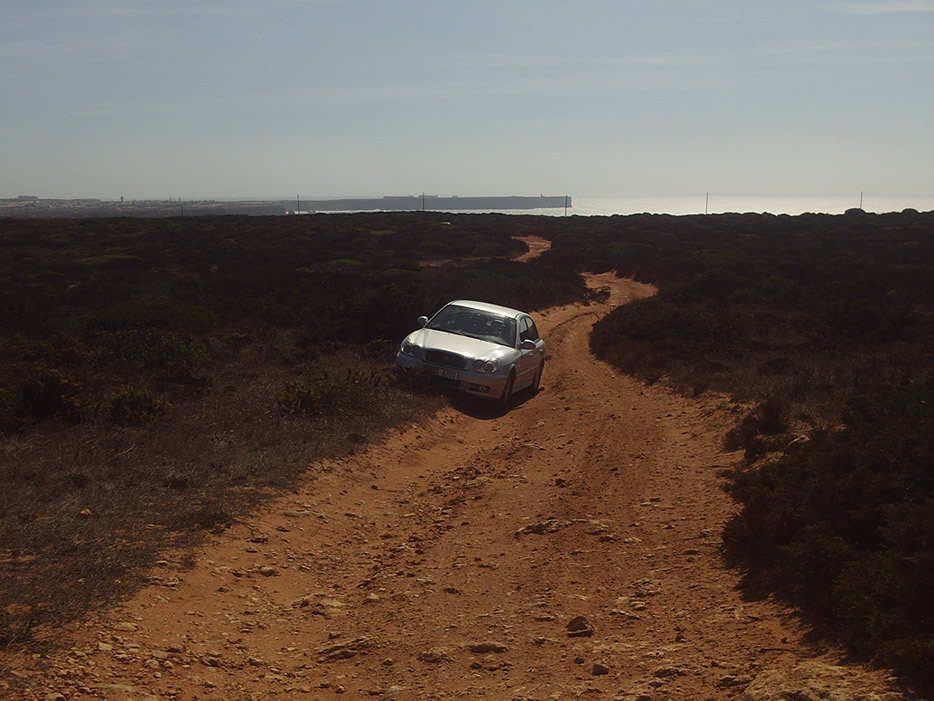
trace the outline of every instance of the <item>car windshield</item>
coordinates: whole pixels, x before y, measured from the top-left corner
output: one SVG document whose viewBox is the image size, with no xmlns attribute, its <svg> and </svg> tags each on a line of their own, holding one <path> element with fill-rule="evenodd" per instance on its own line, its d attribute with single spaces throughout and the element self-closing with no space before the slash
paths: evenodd
<svg viewBox="0 0 934 701">
<path fill-rule="evenodd" d="M 426 328 L 437 330 L 478 339 L 514 348 L 516 335 L 516 319 L 498 315 L 494 313 L 456 305 L 448 305 L 441 310 L 431 319 Z"/>
</svg>

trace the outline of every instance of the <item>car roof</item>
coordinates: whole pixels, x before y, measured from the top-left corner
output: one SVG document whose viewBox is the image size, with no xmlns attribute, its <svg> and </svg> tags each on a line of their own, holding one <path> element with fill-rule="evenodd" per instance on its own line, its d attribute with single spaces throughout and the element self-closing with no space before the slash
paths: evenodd
<svg viewBox="0 0 934 701">
<path fill-rule="evenodd" d="M 444 306 L 456 305 L 475 309 L 492 313 L 503 316 L 512 317 L 516 317 L 522 315 L 526 315 L 526 312 L 503 306 L 489 303 L 471 300 L 455 300 Z"/>
</svg>

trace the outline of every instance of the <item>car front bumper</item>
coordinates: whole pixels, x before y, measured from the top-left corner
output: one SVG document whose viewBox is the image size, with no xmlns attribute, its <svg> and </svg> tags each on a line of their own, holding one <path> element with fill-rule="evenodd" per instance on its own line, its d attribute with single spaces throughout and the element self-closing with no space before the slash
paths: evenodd
<svg viewBox="0 0 934 701">
<path fill-rule="evenodd" d="M 507 383 L 508 375 L 496 373 L 482 373 L 471 370 L 450 368 L 428 362 L 401 352 L 396 355 L 396 362 L 399 367 L 406 369 L 423 372 L 444 385 L 468 393 L 492 399 L 500 399 Z"/>
</svg>

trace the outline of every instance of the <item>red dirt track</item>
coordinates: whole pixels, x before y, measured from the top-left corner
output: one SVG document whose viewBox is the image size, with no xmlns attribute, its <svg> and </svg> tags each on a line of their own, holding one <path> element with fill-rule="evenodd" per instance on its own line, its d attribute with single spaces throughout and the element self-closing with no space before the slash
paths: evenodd
<svg viewBox="0 0 934 701">
<path fill-rule="evenodd" d="M 105 620 L 91 621 L 68 632 L 69 645 L 54 657 L 5 660 L 29 689 L 24 698 L 217 699 L 307 698 L 478 699 L 739 699 L 760 675 L 791 670 L 805 660 L 839 665 L 838 653 L 811 648 L 789 612 L 768 601 L 744 601 L 737 589 L 737 574 L 723 568 L 719 555 L 721 528 L 734 508 L 717 473 L 737 458 L 720 450 L 721 437 L 737 420 L 736 410 L 720 397 L 689 399 L 620 375 L 588 354 L 588 335 L 594 321 L 617 305 L 654 292 L 649 286 L 604 275 L 591 277 L 590 285 L 611 288 L 606 303 L 560 307 L 536 315 L 549 348 L 542 389 L 537 396 L 519 395 L 517 405 L 504 415 L 478 400 L 454 397 L 451 408 L 347 459 L 310 466 L 305 484 L 197 553 L 195 567 L 187 570 L 170 560 L 151 573 L 151 584 Z M 849 667 L 867 687 L 879 682 L 872 673 Z"/>
</svg>

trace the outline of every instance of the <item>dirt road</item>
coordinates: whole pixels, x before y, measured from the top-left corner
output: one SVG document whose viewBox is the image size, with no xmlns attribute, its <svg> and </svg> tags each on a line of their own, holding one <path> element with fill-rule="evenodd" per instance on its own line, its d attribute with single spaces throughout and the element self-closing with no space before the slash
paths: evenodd
<svg viewBox="0 0 934 701">
<path fill-rule="evenodd" d="M 690 400 L 615 374 L 588 354 L 586 341 L 593 322 L 616 305 L 652 292 L 644 285 L 603 275 L 590 284 L 612 286 L 606 304 L 557 308 L 538 316 L 550 349 L 541 393 L 525 397 L 505 416 L 478 402 L 459 401 L 423 426 L 412 426 L 350 459 L 311 466 L 305 485 L 200 552 L 193 570 L 168 561 L 152 573 L 152 584 L 105 621 L 91 622 L 73 631 L 70 647 L 52 659 L 21 659 L 15 670 L 35 698 L 260 699 L 264 698 L 521 699 L 685 699 L 776 698 L 761 689 L 820 683 L 838 690 L 851 684 L 868 698 L 883 698 L 879 677 L 858 669 L 837 667 L 837 654 L 809 647 L 794 620 L 773 603 L 742 601 L 735 574 L 722 569 L 718 555 L 720 529 L 734 506 L 721 490 L 717 470 L 737 457 L 720 451 L 720 439 L 736 415 L 721 398 Z"/>
</svg>

